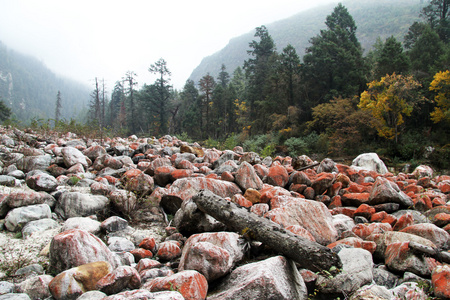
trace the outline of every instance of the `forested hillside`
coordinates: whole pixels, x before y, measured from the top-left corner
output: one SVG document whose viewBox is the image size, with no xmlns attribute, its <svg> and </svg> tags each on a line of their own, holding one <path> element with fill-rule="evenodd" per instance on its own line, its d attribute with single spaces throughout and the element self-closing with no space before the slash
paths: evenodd
<svg viewBox="0 0 450 300">
<path fill-rule="evenodd" d="M 8 47 L 0 42 L 0 99 L 4 101 L 6 105 L 10 107 L 13 114 L 13 118 L 20 122 L 27 123 L 32 119 L 47 119 L 55 117 L 55 107 L 58 90 L 61 94 L 61 113 L 60 118 L 65 119 L 77 118 L 83 110 L 86 110 L 86 106 L 89 100 L 90 88 L 67 78 L 63 78 L 56 75 L 51 71 L 41 62 L 35 58 L 27 56 L 7 48 Z"/>
<path fill-rule="evenodd" d="M 357 26 L 357 38 L 366 52 L 372 48 L 378 37 L 383 40 L 392 35 L 401 41 L 412 23 L 419 20 L 419 12 L 423 5 L 420 0 L 344 0 L 343 3 L 353 17 Z M 270 24 L 265 24 L 276 44 L 279 51 L 290 44 L 295 48 L 299 56 L 303 57 L 306 48 L 309 44 L 309 39 L 326 27 L 323 21 L 330 14 L 337 3 L 318 7 L 310 10 L 299 13 L 289 18 Z M 248 44 L 253 40 L 254 31 L 248 33 L 232 39 L 227 46 L 218 52 L 204 58 L 200 64 L 192 73 L 190 77 L 194 82 L 198 82 L 202 76 L 209 73 L 215 78 L 219 74 L 221 65 L 224 64 L 228 70 L 234 70 L 237 66 L 242 66 L 247 57 Z"/>
</svg>

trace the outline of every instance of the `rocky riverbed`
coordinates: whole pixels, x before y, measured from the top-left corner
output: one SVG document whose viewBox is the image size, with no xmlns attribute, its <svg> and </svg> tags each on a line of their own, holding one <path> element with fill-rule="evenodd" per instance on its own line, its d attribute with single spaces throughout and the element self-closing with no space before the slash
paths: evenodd
<svg viewBox="0 0 450 300">
<path fill-rule="evenodd" d="M 99 140 L 79 137 L 74 134 L 39 133 L 0 126 L 0 299 L 310 299 L 450 299 L 450 175 L 435 176 L 429 166 L 420 166 L 410 174 L 391 174 L 375 153 L 361 154 L 349 165 L 337 164 L 330 159 L 316 162 L 307 157 L 262 157 L 239 147 L 224 151 L 202 148 L 197 143 L 189 144 L 171 136 L 148 138 L 129 137 Z M 286 243 L 277 247 L 250 224 L 237 229 L 229 220 L 234 220 L 233 209 L 254 222 L 269 225 L 270 240 L 286 236 Z M 207 214 L 200 198 L 211 194 L 225 203 L 220 210 L 232 205 L 231 216 L 227 219 L 212 211 Z M 318 260 L 316 250 L 334 259 L 329 265 Z M 285 248 L 295 241 L 299 250 Z"/>
</svg>

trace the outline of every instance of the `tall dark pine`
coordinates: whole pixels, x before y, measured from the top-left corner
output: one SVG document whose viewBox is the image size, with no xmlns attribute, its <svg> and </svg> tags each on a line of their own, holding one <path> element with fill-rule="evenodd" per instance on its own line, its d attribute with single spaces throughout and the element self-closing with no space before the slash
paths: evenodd
<svg viewBox="0 0 450 300">
<path fill-rule="evenodd" d="M 56 123 L 58 123 L 60 119 L 61 115 L 62 103 L 61 94 L 59 90 L 57 93 L 55 108 L 55 119 Z"/>
<path fill-rule="evenodd" d="M 217 79 L 219 84 L 224 88 L 227 87 L 228 83 L 230 82 L 230 78 L 229 74 L 226 70 L 226 66 L 223 64 L 222 64 L 220 73 L 219 74 Z"/>
<path fill-rule="evenodd" d="M 296 104 L 294 87 L 296 79 L 298 79 L 300 68 L 300 59 L 296 52 L 295 48 L 290 44 L 284 48 L 280 58 L 281 62 L 281 72 L 286 88 L 288 100 L 288 106 L 293 106 Z"/>
<path fill-rule="evenodd" d="M 200 90 L 203 94 L 202 96 L 205 118 L 206 131 L 208 134 L 211 132 L 210 113 L 210 108 L 212 100 L 212 96 L 214 88 L 216 84 L 214 78 L 208 73 L 207 75 L 203 76 L 200 80 L 199 84 L 200 86 Z"/>
<path fill-rule="evenodd" d="M 365 62 L 362 55 L 362 48 L 356 37 L 356 24 L 346 8 L 341 3 L 334 8 L 333 13 L 326 18 L 327 30 L 321 30 L 320 34 L 310 40 L 311 46 L 306 49 L 306 53 L 304 57 L 303 77 L 306 82 L 305 93 L 308 94 L 308 104 L 309 108 L 313 107 L 320 103 L 326 102 L 338 96 L 347 97 L 351 97 L 360 93 L 365 86 Z"/>
<path fill-rule="evenodd" d="M 399 74 L 403 74 L 409 71 L 409 60 L 408 56 L 404 52 L 401 43 L 396 40 L 392 35 L 391 37 L 387 38 L 385 43 L 382 46 L 376 58 L 376 62 L 375 73 L 376 79 L 380 79 L 382 77 L 387 75 L 391 75 L 394 73 Z"/>
<path fill-rule="evenodd" d="M 137 115 L 136 110 L 135 97 L 134 92 L 135 92 L 134 88 L 137 84 L 135 77 L 137 76 L 134 72 L 130 71 L 128 71 L 125 76 L 124 80 L 127 84 L 128 86 L 128 90 L 126 91 L 128 100 L 128 109 L 127 116 L 129 127 L 130 125 L 129 130 L 134 134 L 137 130 L 137 121 L 136 119 Z"/>
<path fill-rule="evenodd" d="M 181 122 L 182 132 L 186 132 L 188 136 L 197 139 L 201 139 L 203 131 L 203 123 L 201 112 L 202 105 L 198 90 L 195 85 L 194 81 L 190 80 L 187 80 L 180 95 L 182 104 L 181 107 Z"/>
<path fill-rule="evenodd" d="M 257 104 L 263 102 L 270 86 L 269 82 L 270 74 L 273 71 L 271 67 L 273 61 L 272 56 L 276 53 L 275 48 L 275 44 L 266 27 L 262 26 L 256 28 L 255 37 L 259 38 L 259 41 L 253 40 L 249 45 L 250 49 L 247 52 L 251 57 L 243 63 L 246 75 L 248 79 L 248 97 L 250 112 L 249 114 L 252 122 L 258 119 L 263 123 L 266 118 L 257 113 Z M 263 126 L 256 126 L 260 128 L 252 128 L 252 132 L 264 131 Z"/>
<path fill-rule="evenodd" d="M 89 111 L 90 113 L 90 119 L 91 117 L 90 123 L 97 123 L 99 126 L 101 123 L 101 103 L 100 96 L 101 92 L 100 91 L 97 77 L 96 76 L 94 85 L 95 87 L 91 94 L 91 99 Z"/>
<path fill-rule="evenodd" d="M 429 4 L 422 9 L 421 15 L 427 22 L 439 35 L 442 41 L 447 42 L 450 40 L 450 24 L 449 20 L 450 14 L 450 0 L 431 0 Z"/>
<path fill-rule="evenodd" d="M 159 77 L 152 86 L 153 91 L 150 99 L 153 102 L 155 110 L 159 118 L 159 134 L 167 134 L 168 132 L 169 101 L 171 93 L 172 86 L 169 84 L 170 80 L 171 73 L 167 67 L 167 64 L 165 60 L 161 58 L 156 63 L 151 65 L 148 69 L 150 73 L 159 75 Z"/>
<path fill-rule="evenodd" d="M 125 124 L 120 124 L 119 121 L 119 115 L 121 107 L 124 102 L 125 97 L 124 93 L 123 82 L 119 81 L 117 81 L 112 92 L 111 96 L 111 100 L 109 104 L 109 120 L 108 124 L 112 126 L 113 127 L 121 127 Z"/>
</svg>

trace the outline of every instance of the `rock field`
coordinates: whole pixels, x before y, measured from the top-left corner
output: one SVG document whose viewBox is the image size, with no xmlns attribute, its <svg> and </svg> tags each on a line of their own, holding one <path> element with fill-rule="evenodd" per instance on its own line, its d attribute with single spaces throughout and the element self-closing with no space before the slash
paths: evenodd
<svg viewBox="0 0 450 300">
<path fill-rule="evenodd" d="M 352 299 L 450 299 L 450 175 L 435 175 L 430 166 L 419 166 L 410 174 L 391 174 L 375 153 L 360 154 L 350 166 L 336 163 L 330 159 L 315 162 L 305 155 L 297 157 L 262 157 L 239 147 L 229 150 L 206 149 L 195 143 L 189 144 L 169 135 L 158 139 L 131 137 L 99 140 L 52 132 L 42 133 L 0 126 L 0 299 L 101 299 L 108 300 L 131 299 Z M 201 199 L 212 194 L 222 206 L 207 214 Z M 238 229 L 230 220 L 235 220 L 238 211 L 245 228 Z M 250 219 L 260 228 L 271 232 L 269 239 L 250 223 Z M 317 252 L 334 259 L 324 262 Z M 282 241 L 274 246 L 272 238 Z M 292 249 L 293 241 L 300 247 Z"/>
</svg>

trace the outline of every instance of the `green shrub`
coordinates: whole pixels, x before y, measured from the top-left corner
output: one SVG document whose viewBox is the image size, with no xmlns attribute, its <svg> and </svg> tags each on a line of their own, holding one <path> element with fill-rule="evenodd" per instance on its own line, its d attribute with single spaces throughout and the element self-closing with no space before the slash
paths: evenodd
<svg viewBox="0 0 450 300">
<path fill-rule="evenodd" d="M 290 138 L 284 142 L 284 145 L 288 147 L 289 155 L 292 157 L 301 155 L 306 154 L 304 155 L 309 155 L 313 153 L 322 152 L 322 149 L 326 151 L 327 145 L 327 141 L 326 136 L 321 136 L 316 133 L 317 132 L 313 132 L 308 135 L 303 137 L 294 137 Z"/>
<path fill-rule="evenodd" d="M 223 149 L 221 150 L 231 150 L 237 146 L 239 145 L 239 137 L 234 132 L 233 134 L 226 138 L 224 142 L 223 143 L 222 147 Z"/>
</svg>

